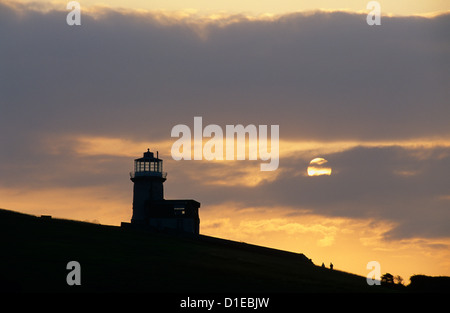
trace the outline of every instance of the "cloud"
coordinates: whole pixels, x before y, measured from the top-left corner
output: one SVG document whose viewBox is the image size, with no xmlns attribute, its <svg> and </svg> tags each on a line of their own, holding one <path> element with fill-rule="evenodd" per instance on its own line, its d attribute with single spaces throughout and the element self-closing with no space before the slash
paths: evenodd
<svg viewBox="0 0 450 313">
<path fill-rule="evenodd" d="M 450 203 L 448 199 L 450 182 L 448 176 L 450 168 L 450 148 L 409 149 L 395 146 L 388 147 L 359 147 L 327 155 L 326 158 L 333 170 L 330 176 L 309 177 L 304 174 L 299 176 L 298 172 L 305 172 L 308 165 L 308 158 L 284 158 L 280 166 L 280 172 L 276 179 L 261 184 L 253 188 L 246 188 L 231 186 L 221 188 L 220 193 L 215 193 L 211 185 L 200 197 L 213 201 L 230 198 L 243 203 L 243 206 L 290 207 L 328 216 L 355 218 L 377 218 L 391 221 L 397 225 L 385 234 L 386 238 L 402 238 L 418 236 L 431 237 L 448 237 L 450 233 L 448 227 L 450 220 Z M 399 171 L 413 173 L 407 175 L 399 174 Z M 423 158 L 424 151 L 428 156 Z M 232 175 L 233 171 L 227 171 Z"/>
<path fill-rule="evenodd" d="M 224 24 L 222 20 L 200 24 L 189 19 L 165 18 L 163 22 L 156 14 L 106 9 L 84 13 L 81 27 L 69 26 L 64 22 L 68 11 L 63 9 L 46 12 L 9 8 L 2 4 L 2 26 L 0 41 L 10 43 L 2 49 L 2 79 L 3 116 L 8 123 L 2 127 L 19 126 L 42 132 L 78 132 L 126 136 L 130 137 L 166 139 L 173 125 L 190 122 L 196 113 L 213 123 L 220 124 L 230 123 L 279 124 L 284 138 L 333 139 L 341 138 L 366 139 L 411 138 L 449 132 L 448 81 L 444 64 L 448 63 L 448 32 L 450 27 L 446 15 L 430 18 L 407 18 L 385 17 L 382 28 L 369 27 L 365 22 L 365 15 L 337 12 L 300 13 L 281 16 L 275 19 L 251 20 L 241 17 Z M 199 37 L 199 28 L 206 35 Z"/>
</svg>

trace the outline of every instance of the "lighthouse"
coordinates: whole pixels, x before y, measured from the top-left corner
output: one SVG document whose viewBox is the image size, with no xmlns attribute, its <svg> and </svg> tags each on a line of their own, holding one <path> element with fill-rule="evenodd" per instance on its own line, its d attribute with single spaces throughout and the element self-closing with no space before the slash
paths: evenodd
<svg viewBox="0 0 450 313">
<path fill-rule="evenodd" d="M 134 160 L 134 170 L 130 174 L 130 180 L 134 183 L 133 192 L 133 213 L 131 221 L 132 223 L 143 224 L 148 218 L 150 213 L 148 209 L 146 209 L 151 203 L 153 201 L 164 200 L 163 185 L 166 179 L 167 173 L 163 172 L 163 161 L 157 157 L 155 158 L 153 153 L 148 150 L 144 152 L 143 157 Z"/>
<path fill-rule="evenodd" d="M 191 199 L 169 200 L 164 199 L 164 189 L 163 185 L 167 177 L 167 173 L 163 171 L 163 160 L 159 158 L 158 151 L 155 158 L 155 154 L 148 149 L 143 153 L 143 157 L 134 160 L 134 165 L 133 170 L 130 174 L 130 178 L 133 183 L 133 199 L 131 225 L 146 228 L 199 234 L 199 225 L 200 223 L 198 210 L 201 203 Z"/>
</svg>

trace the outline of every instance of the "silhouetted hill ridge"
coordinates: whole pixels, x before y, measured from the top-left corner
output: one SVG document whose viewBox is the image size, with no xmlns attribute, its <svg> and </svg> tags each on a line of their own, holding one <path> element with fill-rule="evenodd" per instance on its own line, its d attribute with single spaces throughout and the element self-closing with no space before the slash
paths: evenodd
<svg viewBox="0 0 450 313">
<path fill-rule="evenodd" d="M 406 292 L 405 288 L 395 289 L 379 286 L 368 286 L 365 277 L 336 270 L 325 269 L 315 265 L 303 254 L 296 253 L 207 236 L 185 236 L 77 221 L 36 216 L 0 209 L 0 240 L 2 249 L 1 268 L 5 269 L 0 276 L 1 291 L 46 292 L 124 292 L 197 293 L 250 292 L 255 293 L 344 292 Z M 78 261 L 81 267 L 81 286 L 69 286 L 66 282 L 66 277 L 69 272 L 66 268 L 68 261 Z M 413 281 L 417 292 L 430 287 L 426 277 L 421 277 Z M 432 285 L 443 291 L 448 285 L 448 281 L 444 279 Z"/>
</svg>

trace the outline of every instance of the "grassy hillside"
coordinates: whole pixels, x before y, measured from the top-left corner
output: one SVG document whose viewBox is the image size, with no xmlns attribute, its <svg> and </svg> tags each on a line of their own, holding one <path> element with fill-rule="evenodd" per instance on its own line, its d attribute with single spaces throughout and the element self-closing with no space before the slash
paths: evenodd
<svg viewBox="0 0 450 313">
<path fill-rule="evenodd" d="M 1 266 L 0 287 L 3 291 L 48 292 L 80 291 L 85 292 L 220 292 L 245 293 L 272 292 L 280 293 L 315 292 L 380 292 L 393 290 L 382 286 L 367 286 L 365 277 L 334 270 L 324 269 L 314 265 L 303 255 L 210 237 L 202 236 L 191 238 L 161 233 L 141 231 L 75 221 L 37 217 L 0 209 L 0 228 Z M 68 261 L 78 261 L 81 266 L 81 286 L 67 286 L 66 277 L 69 272 L 66 268 Z"/>
</svg>

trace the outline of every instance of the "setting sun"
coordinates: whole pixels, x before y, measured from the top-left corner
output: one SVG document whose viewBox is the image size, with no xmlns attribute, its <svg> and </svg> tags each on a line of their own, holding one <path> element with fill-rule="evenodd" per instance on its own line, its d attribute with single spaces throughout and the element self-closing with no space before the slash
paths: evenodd
<svg viewBox="0 0 450 313">
<path fill-rule="evenodd" d="M 314 158 L 310 163 L 307 170 L 309 176 L 332 175 L 331 174 L 331 168 L 325 165 L 329 162 L 325 159 L 323 158 Z"/>
</svg>

